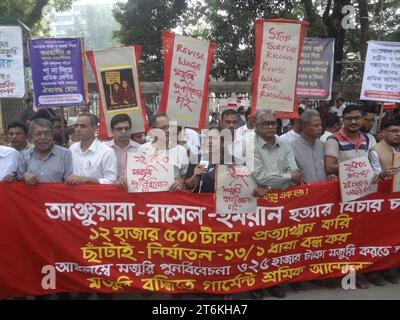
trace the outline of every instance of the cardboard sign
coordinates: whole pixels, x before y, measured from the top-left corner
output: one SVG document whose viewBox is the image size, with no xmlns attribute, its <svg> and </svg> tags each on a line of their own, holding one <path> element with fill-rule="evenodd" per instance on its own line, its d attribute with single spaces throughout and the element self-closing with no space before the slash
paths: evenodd
<svg viewBox="0 0 400 320">
<path fill-rule="evenodd" d="M 214 43 L 175 34 L 171 32 L 163 32 L 163 45 L 165 66 L 164 69 L 164 81 L 162 94 L 159 109 L 160 112 L 166 112 L 169 116 L 171 120 L 176 120 L 178 125 L 195 128 L 205 128 L 206 113 L 208 96 L 208 79 L 213 55 L 215 48 Z"/>
<path fill-rule="evenodd" d="M 341 194 L 342 198 L 342 202 L 347 202 L 356 200 L 370 194 L 377 192 L 378 184 L 370 184 L 374 176 L 374 173 L 367 156 L 357 158 L 348 160 L 339 163 L 339 175 Z"/>
<path fill-rule="evenodd" d="M 217 213 L 225 214 L 228 213 L 232 214 L 236 213 L 240 213 L 244 214 L 249 213 L 253 213 L 256 211 L 257 203 L 257 198 L 253 197 L 252 194 L 257 185 L 249 170 L 248 170 L 246 166 L 238 165 L 232 166 L 221 165 L 217 166 L 216 179 L 216 200 L 215 207 Z"/>
<path fill-rule="evenodd" d="M 174 169 L 172 164 L 170 164 L 168 159 L 164 157 L 159 157 L 144 153 L 127 153 L 127 174 L 128 192 L 134 193 L 147 192 L 153 192 L 168 191 L 170 186 L 174 181 Z"/>
<path fill-rule="evenodd" d="M 256 29 L 256 57 L 253 75 L 252 113 L 262 109 L 271 109 L 274 111 L 293 112 L 296 104 L 296 88 L 298 68 L 304 35 L 306 28 L 306 23 L 293 20 L 275 19 L 255 21 Z"/>
<path fill-rule="evenodd" d="M 118 114 L 126 114 L 131 118 L 132 126 L 132 133 L 143 132 L 148 130 L 148 123 L 144 104 L 141 96 L 139 79 L 137 65 L 139 61 L 140 52 L 140 48 L 136 46 L 125 47 L 87 51 L 86 54 L 90 63 L 92 70 L 95 75 L 100 97 L 100 120 L 99 137 L 105 139 L 112 137 L 111 122 L 112 117 Z"/>
</svg>

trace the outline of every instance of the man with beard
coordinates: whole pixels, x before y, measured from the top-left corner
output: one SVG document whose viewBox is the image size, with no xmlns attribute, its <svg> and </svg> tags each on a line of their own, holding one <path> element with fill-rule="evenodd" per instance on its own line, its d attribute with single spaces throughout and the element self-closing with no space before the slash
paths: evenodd
<svg viewBox="0 0 400 320">
<path fill-rule="evenodd" d="M 339 163 L 351 159 L 367 155 L 372 146 L 372 142 L 365 133 L 361 133 L 362 114 L 361 107 L 354 105 L 346 107 L 343 111 L 343 128 L 329 137 L 328 138 L 325 144 L 325 170 L 328 175 L 333 174 L 338 176 L 339 170 Z"/>
<path fill-rule="evenodd" d="M 400 151 L 400 120 L 387 120 L 382 123 L 383 140 L 382 140 L 371 148 L 369 155 L 369 159 L 375 174 L 379 176 L 379 178 L 386 179 L 391 177 L 400 171 L 400 168 L 392 166 L 393 154 Z M 366 274 L 367 279 L 376 286 L 382 286 L 385 284 L 384 280 L 394 284 L 398 283 L 398 278 L 396 274 L 389 269 L 376 272 L 370 272 Z"/>
<path fill-rule="evenodd" d="M 368 156 L 368 153 L 372 146 L 372 142 L 365 133 L 361 133 L 362 111 L 360 107 L 355 105 L 351 105 L 346 107 L 343 111 L 343 128 L 329 137 L 328 138 L 325 144 L 325 170 L 328 175 L 339 175 L 339 164 L 340 162 L 364 156 Z M 368 288 L 368 284 L 363 277 L 357 275 L 356 280 L 356 284 L 358 287 L 363 289 Z"/>
</svg>

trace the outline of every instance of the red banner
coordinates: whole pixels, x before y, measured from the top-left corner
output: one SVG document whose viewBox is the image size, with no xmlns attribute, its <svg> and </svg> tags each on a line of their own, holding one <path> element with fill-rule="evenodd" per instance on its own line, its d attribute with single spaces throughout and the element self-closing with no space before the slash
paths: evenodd
<svg viewBox="0 0 400 320">
<path fill-rule="evenodd" d="M 295 20 L 279 19 L 255 20 L 255 62 L 252 83 L 253 90 L 252 99 L 252 113 L 254 114 L 256 110 L 269 109 L 279 112 L 279 118 L 294 118 L 298 117 L 297 110 L 296 89 L 298 69 L 306 27 L 307 23 Z"/>
<path fill-rule="evenodd" d="M 361 200 L 340 204 L 339 186 L 335 181 L 300 186 L 281 192 L 272 192 L 264 199 L 259 199 L 257 212 L 253 214 L 214 214 L 213 194 L 169 193 L 153 193 L 129 194 L 112 186 L 85 185 L 70 187 L 60 184 L 46 184 L 30 187 L 20 183 L 0 184 L 0 284 L 0 297 L 7 297 L 44 294 L 69 291 L 128 292 L 138 290 L 149 290 L 169 293 L 188 292 L 227 293 L 242 292 L 271 286 L 281 283 L 342 276 L 351 268 L 361 272 L 387 268 L 400 265 L 400 198 L 389 192 L 391 181 L 384 181 L 379 187 L 379 191 Z M 54 289 L 43 286 L 54 271 Z"/>
<path fill-rule="evenodd" d="M 215 49 L 215 43 L 184 36 L 174 34 L 173 32 L 163 31 L 164 71 L 164 80 L 162 94 L 159 109 L 160 112 L 165 112 L 170 116 L 171 120 L 177 121 L 177 124 L 182 126 L 203 129 L 206 125 L 206 117 L 208 100 L 208 81 L 210 69 Z"/>
</svg>

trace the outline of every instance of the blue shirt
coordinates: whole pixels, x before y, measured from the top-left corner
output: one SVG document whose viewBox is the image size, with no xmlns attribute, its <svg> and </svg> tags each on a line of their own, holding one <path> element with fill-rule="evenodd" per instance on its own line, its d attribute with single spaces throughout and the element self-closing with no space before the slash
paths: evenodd
<svg viewBox="0 0 400 320">
<path fill-rule="evenodd" d="M 34 146 L 21 152 L 19 156 L 18 176 L 21 180 L 24 173 L 29 172 L 36 176 L 40 182 L 51 182 L 56 183 L 65 181 L 67 177 L 73 173 L 72 160 L 72 153 L 67 149 L 54 144 L 52 149 L 45 159 L 40 159 Z"/>
</svg>

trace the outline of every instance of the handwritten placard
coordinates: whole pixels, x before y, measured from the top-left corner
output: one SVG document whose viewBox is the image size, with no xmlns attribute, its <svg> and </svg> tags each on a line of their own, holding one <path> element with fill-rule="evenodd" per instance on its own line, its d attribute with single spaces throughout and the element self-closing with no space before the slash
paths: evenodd
<svg viewBox="0 0 400 320">
<path fill-rule="evenodd" d="M 35 105 L 38 107 L 85 107 L 87 103 L 87 84 L 84 73 L 83 44 L 83 40 L 79 38 L 56 38 L 52 39 L 39 39 L 29 40 L 29 55 L 32 68 L 32 76 L 35 98 Z"/>
<path fill-rule="evenodd" d="M 333 72 L 334 46 L 335 39 L 329 38 L 325 39 L 315 38 L 305 38 L 302 50 L 296 92 L 298 97 L 323 100 L 331 100 L 331 92 Z"/>
<path fill-rule="evenodd" d="M 260 20 L 256 21 L 256 58 L 253 76 L 253 104 L 252 106 L 253 110 L 266 109 L 271 109 L 274 111 L 292 112 L 296 103 L 296 88 L 298 65 L 300 59 L 301 47 L 305 30 L 305 26 L 302 22 L 287 20 Z"/>
<path fill-rule="evenodd" d="M 257 198 L 252 197 L 252 194 L 257 185 L 249 170 L 246 166 L 238 165 L 232 166 L 221 165 L 217 166 L 216 179 L 216 205 L 215 203 L 216 212 L 223 214 L 229 213 L 233 214 L 238 213 L 253 213 L 256 211 L 257 203 Z"/>
<path fill-rule="evenodd" d="M 21 27 L 13 26 L 0 26 L 0 98 L 20 98 L 24 96 L 25 92 L 24 68 L 23 61 L 23 51 L 22 32 Z"/>
<path fill-rule="evenodd" d="M 174 181 L 174 169 L 172 164 L 170 164 L 167 157 L 156 156 L 145 153 L 127 153 L 127 176 L 128 192 L 132 193 L 168 191 L 170 186 Z"/>
<path fill-rule="evenodd" d="M 211 62 L 215 46 L 213 43 L 175 34 L 171 32 L 163 32 L 163 43 L 165 63 L 164 84 L 159 110 L 168 114 L 171 119 L 176 120 L 178 124 L 186 127 L 205 128 L 205 121 L 207 102 L 208 80 Z"/>
<path fill-rule="evenodd" d="M 377 192 L 378 187 L 378 183 L 372 184 L 373 176 L 374 178 L 374 173 L 371 166 L 367 156 L 361 157 L 344 161 L 339 164 L 339 176 L 342 202 L 347 202 L 356 200 L 372 193 Z"/>
<path fill-rule="evenodd" d="M 366 100 L 394 102 L 400 102 L 400 42 L 368 41 L 368 48 L 367 52 L 360 99 L 362 100 Z"/>
</svg>

